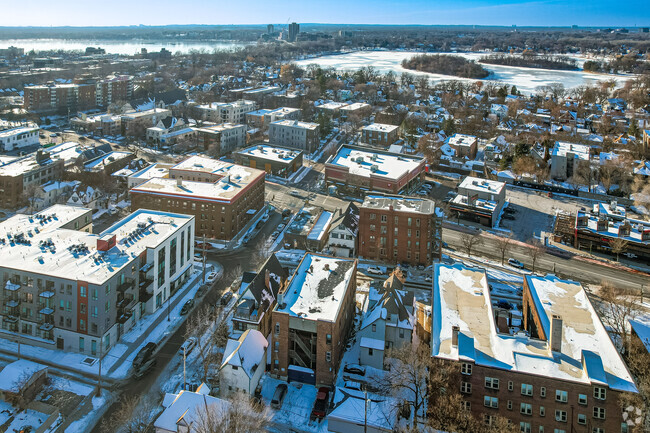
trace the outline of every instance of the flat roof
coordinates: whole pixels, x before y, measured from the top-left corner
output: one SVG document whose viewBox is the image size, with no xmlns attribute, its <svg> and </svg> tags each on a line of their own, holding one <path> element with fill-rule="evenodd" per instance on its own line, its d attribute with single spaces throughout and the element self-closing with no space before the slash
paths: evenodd
<svg viewBox="0 0 650 433">
<path fill-rule="evenodd" d="M 557 156 L 561 156 L 565 157 L 569 154 L 573 154 L 575 158 L 585 160 L 589 160 L 590 152 L 590 147 L 586 145 L 557 141 L 556 140 L 554 147 L 552 151 L 552 155 Z"/>
<path fill-rule="evenodd" d="M 36 132 L 40 129 L 39 128 L 38 126 L 34 126 L 30 127 L 18 127 L 1 131 L 0 132 L 0 138 L 9 137 L 23 133 L 32 132 Z"/>
<path fill-rule="evenodd" d="M 370 104 L 357 102 L 341 107 L 341 110 L 346 111 L 353 111 L 358 109 L 369 108 L 371 107 Z"/>
<path fill-rule="evenodd" d="M 302 121 L 286 119 L 287 120 L 278 120 L 273 122 L 269 125 L 275 125 L 284 126 L 303 129 L 315 130 L 320 127 L 318 123 L 308 122 L 302 122 Z"/>
<path fill-rule="evenodd" d="M 348 105 L 347 103 L 331 101 L 318 106 L 316 107 L 320 109 L 324 109 L 335 110 L 340 109 Z"/>
<path fill-rule="evenodd" d="M 288 286 L 284 292 L 282 302 L 276 305 L 276 311 L 286 313 L 292 316 L 312 320 L 336 321 L 347 288 L 354 275 L 356 267 L 356 260 L 330 257 L 306 253 L 295 272 Z M 351 290 L 355 290 L 354 286 Z"/>
<path fill-rule="evenodd" d="M 253 156 L 257 158 L 277 162 L 290 163 L 298 157 L 302 152 L 297 150 L 264 144 L 256 145 L 237 151 L 238 154 Z"/>
<path fill-rule="evenodd" d="M 475 177 L 467 176 L 462 181 L 457 188 L 462 188 L 473 191 L 490 193 L 495 194 L 499 194 L 505 187 L 505 182 L 503 182 L 485 179 Z"/>
<path fill-rule="evenodd" d="M 132 178 L 143 179 L 160 178 L 167 177 L 171 166 L 171 164 L 165 164 L 157 163 L 148 166 L 141 170 L 128 177 Z"/>
<path fill-rule="evenodd" d="M 426 214 L 430 215 L 432 214 L 441 215 L 442 210 L 436 208 L 434 201 L 429 199 L 415 198 L 400 196 L 372 195 L 366 195 L 363 203 L 359 208 L 380 209 L 387 209 L 392 206 L 393 210 L 400 211 Z"/>
<path fill-rule="evenodd" d="M 580 284 L 550 275 L 543 277 L 525 276 L 545 334 L 550 336 L 550 318 L 559 314 L 563 319 L 561 355 L 550 351 L 548 341 L 529 337 L 524 331 L 514 335 L 498 333 L 496 328 L 490 293 L 485 269 L 472 268 L 459 263 L 453 265 L 435 264 L 434 272 L 432 340 L 432 356 L 456 360 L 471 360 L 479 365 L 581 383 L 602 383 L 603 379 L 613 389 L 636 392 L 634 382 Z M 453 326 L 459 326 L 458 345 L 452 345 Z M 605 373 L 599 374 L 598 364 Z"/>
<path fill-rule="evenodd" d="M 398 179 L 416 169 L 424 162 L 424 158 L 382 151 L 374 151 L 361 148 L 344 145 L 339 148 L 337 153 L 327 162 L 329 164 L 348 168 L 351 174 L 364 177 L 377 176 L 393 179 Z M 372 169 L 374 165 L 376 169 Z"/>
<path fill-rule="evenodd" d="M 18 220 L 8 220 L 4 222 L 0 231 L 5 243 L 0 245 L 0 252 L 3 258 L 2 267 L 36 273 L 69 280 L 74 279 L 95 284 L 103 284 L 148 248 L 154 248 L 187 222 L 193 220 L 192 216 L 140 209 L 123 219 L 100 234 L 95 234 L 74 230 L 61 228 L 62 224 L 54 221 L 68 221 L 90 210 L 82 208 L 75 210 L 51 207 L 38 215 L 54 215 L 51 222 L 45 223 L 42 227 L 51 226 L 36 232 L 35 227 L 30 230 L 25 230 L 36 224 L 41 225 L 37 218 L 32 218 L 34 222 L 30 223 L 29 216 L 21 215 Z M 97 252 L 97 240 L 107 234 L 115 234 L 117 238 L 116 246 L 105 252 Z M 21 234 L 30 243 L 13 242 Z M 136 230 L 146 226 L 135 235 Z M 67 212 L 72 214 L 67 216 L 61 212 Z"/>
<path fill-rule="evenodd" d="M 449 144 L 461 147 L 469 147 L 477 142 L 477 137 L 469 135 L 457 133 L 448 138 L 448 142 Z"/>
<path fill-rule="evenodd" d="M 390 132 L 397 130 L 399 126 L 387 124 L 375 123 L 373 123 L 369 125 L 362 128 L 364 130 L 369 131 Z"/>
</svg>

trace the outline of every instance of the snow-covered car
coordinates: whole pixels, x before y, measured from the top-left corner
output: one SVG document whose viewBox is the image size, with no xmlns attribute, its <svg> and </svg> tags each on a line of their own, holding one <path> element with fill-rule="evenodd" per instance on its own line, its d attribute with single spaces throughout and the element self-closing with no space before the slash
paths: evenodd
<svg viewBox="0 0 650 433">
<path fill-rule="evenodd" d="M 268 213 L 267 215 L 266 213 L 261 219 L 261 221 L 266 222 L 268 221 L 269 217 Z"/>
<path fill-rule="evenodd" d="M 433 189 L 432 188 L 432 185 L 428 183 L 424 183 L 422 186 L 422 188 L 429 190 Z"/>
<path fill-rule="evenodd" d="M 206 277 L 205 282 L 210 284 L 214 283 L 217 279 L 218 277 L 218 273 L 216 272 L 212 272 L 206 275 Z"/>
<path fill-rule="evenodd" d="M 189 355 L 196 345 L 197 341 L 195 337 L 190 337 L 185 341 L 181 347 L 180 346 L 179 353 L 182 355 L 184 352 L 186 356 Z"/>
<path fill-rule="evenodd" d="M 357 364 L 346 364 L 344 368 L 344 372 L 347 373 L 359 375 L 364 376 L 366 371 L 365 367 Z"/>
<path fill-rule="evenodd" d="M 377 266 L 370 266 L 372 267 L 368 267 L 367 272 L 371 274 L 379 275 L 383 275 L 384 274 L 381 269 Z"/>
<path fill-rule="evenodd" d="M 520 261 L 513 258 L 509 258 L 507 263 L 514 267 L 521 269 L 525 268 L 524 267 L 524 264 Z"/>
</svg>

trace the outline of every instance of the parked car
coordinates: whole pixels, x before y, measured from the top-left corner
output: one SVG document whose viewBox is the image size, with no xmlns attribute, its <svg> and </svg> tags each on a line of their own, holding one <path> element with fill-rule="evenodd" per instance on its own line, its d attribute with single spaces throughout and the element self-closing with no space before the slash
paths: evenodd
<svg viewBox="0 0 650 433">
<path fill-rule="evenodd" d="M 133 361 L 134 376 L 139 378 L 143 376 L 147 372 L 156 364 L 156 360 L 154 355 L 157 350 L 157 344 L 153 342 L 148 342 L 137 354 Z"/>
<path fill-rule="evenodd" d="M 218 273 L 216 272 L 212 272 L 208 274 L 207 273 L 205 282 L 209 284 L 213 284 L 217 279 L 218 277 Z"/>
<path fill-rule="evenodd" d="M 285 224 L 281 223 L 282 224 L 279 224 L 277 228 L 281 231 L 282 230 L 285 228 Z"/>
<path fill-rule="evenodd" d="M 502 217 L 502 219 L 507 220 L 515 220 L 515 219 L 514 215 L 510 214 L 504 213 Z"/>
<path fill-rule="evenodd" d="M 277 387 L 273 395 L 271 402 L 271 407 L 275 409 L 280 409 L 282 405 L 283 400 L 286 395 L 288 388 L 287 384 L 281 383 Z"/>
<path fill-rule="evenodd" d="M 280 231 L 277 230 L 275 231 L 271 234 L 271 238 L 275 240 L 279 236 L 280 232 Z"/>
<path fill-rule="evenodd" d="M 270 215 L 266 214 L 261 218 L 261 221 L 266 222 L 269 220 L 269 216 Z"/>
<path fill-rule="evenodd" d="M 302 196 L 299 191 L 295 190 L 292 190 L 290 193 L 291 196 L 302 198 Z"/>
<path fill-rule="evenodd" d="M 312 417 L 320 419 L 324 418 L 327 414 L 327 405 L 328 407 L 330 389 L 326 387 L 319 387 L 318 391 L 312 412 Z"/>
<path fill-rule="evenodd" d="M 434 187 L 432 185 L 428 183 L 424 183 L 422 186 L 422 188 L 424 188 L 428 190 L 430 190 Z"/>
<path fill-rule="evenodd" d="M 180 346 L 179 352 L 181 355 L 185 354 L 185 356 L 189 355 L 196 345 L 197 344 L 197 340 L 195 337 L 191 337 L 185 341 L 181 347 Z"/>
<path fill-rule="evenodd" d="M 220 300 L 220 302 L 222 306 L 228 305 L 233 296 L 233 293 L 230 291 L 226 291 L 222 296 Z"/>
<path fill-rule="evenodd" d="M 282 217 L 287 217 L 291 215 L 291 210 L 289 209 L 284 209 L 282 212 Z"/>
<path fill-rule="evenodd" d="M 508 302 L 504 300 L 499 300 L 496 304 L 497 307 L 500 308 L 508 310 L 510 310 L 512 309 L 512 305 Z"/>
<path fill-rule="evenodd" d="M 507 263 L 514 267 L 522 269 L 524 268 L 524 264 L 518 260 L 517 260 L 513 258 L 509 258 Z"/>
<path fill-rule="evenodd" d="M 384 274 L 378 266 L 370 266 L 372 267 L 368 267 L 367 272 L 371 274 L 378 275 L 382 275 Z"/>
<path fill-rule="evenodd" d="M 350 389 L 352 389 L 360 391 L 361 389 L 361 385 L 359 382 L 353 381 L 345 381 L 344 383 L 344 387 Z"/>
<path fill-rule="evenodd" d="M 423 190 L 419 190 L 415 193 L 418 195 L 422 195 L 425 196 L 429 194 L 430 193 L 426 190 L 422 189 Z"/>
<path fill-rule="evenodd" d="M 189 299 L 183 306 L 181 309 L 180 313 L 181 315 L 185 315 L 189 313 L 192 308 L 194 304 L 194 300 L 193 299 Z"/>
<path fill-rule="evenodd" d="M 344 367 L 344 372 L 346 373 L 359 375 L 364 376 L 366 371 L 365 367 L 360 365 L 354 364 L 346 364 Z"/>
</svg>

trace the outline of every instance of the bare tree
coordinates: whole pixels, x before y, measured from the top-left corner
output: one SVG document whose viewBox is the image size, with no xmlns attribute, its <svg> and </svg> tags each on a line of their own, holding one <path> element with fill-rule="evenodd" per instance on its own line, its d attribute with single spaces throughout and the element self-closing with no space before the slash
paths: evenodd
<svg viewBox="0 0 650 433">
<path fill-rule="evenodd" d="M 28 213 L 34 212 L 34 205 L 38 196 L 40 188 L 38 184 L 33 183 L 29 184 L 24 188 L 23 193 L 24 200 L 26 200 L 28 204 L 29 208 L 28 209 Z"/>
<path fill-rule="evenodd" d="M 155 409 L 155 405 L 151 398 L 124 394 L 120 397 L 118 409 L 109 417 L 104 417 L 101 426 L 101 431 L 109 433 L 145 433 L 151 421 L 151 414 L 153 409 Z"/>
<path fill-rule="evenodd" d="M 472 251 L 475 247 L 483 244 L 483 240 L 479 233 L 463 233 L 460 237 L 461 242 L 462 246 L 467 253 L 470 258 Z"/>
<path fill-rule="evenodd" d="M 196 339 L 196 351 L 198 351 L 203 372 L 202 379 L 205 382 L 211 367 L 217 361 L 217 354 L 214 352 L 217 346 L 216 331 L 218 327 L 217 321 L 222 322 L 226 320 L 221 320 L 217 312 L 212 309 L 207 305 L 203 305 L 187 319 L 186 325 L 185 338 L 187 339 L 192 338 Z"/>
<path fill-rule="evenodd" d="M 622 353 L 627 353 L 629 346 L 629 341 L 628 320 L 633 319 L 637 314 L 639 307 L 633 298 L 629 295 L 607 283 L 603 283 L 601 287 L 600 294 L 601 301 L 598 305 L 600 316 L 605 326 L 610 328 L 620 341 Z"/>
<path fill-rule="evenodd" d="M 532 264 L 532 272 L 535 273 L 535 268 L 536 262 L 541 255 L 545 252 L 545 247 L 543 243 L 538 239 L 533 237 L 528 240 L 528 243 L 530 246 L 527 251 L 529 257 L 530 257 Z"/>
<path fill-rule="evenodd" d="M 192 431 L 199 433 L 261 433 L 265 431 L 270 422 L 271 416 L 268 408 L 263 406 L 252 403 L 245 394 L 237 394 L 232 400 L 213 404 L 206 404 L 198 407 L 196 411 L 192 426 Z"/>
<path fill-rule="evenodd" d="M 616 254 L 616 260 L 619 261 L 619 255 L 624 252 L 625 252 L 628 246 L 628 241 L 625 239 L 620 237 L 616 237 L 610 244 L 612 252 L 612 253 Z"/>
<path fill-rule="evenodd" d="M 500 253 L 501 259 L 501 265 L 503 266 L 505 261 L 505 257 L 510 248 L 512 244 L 513 238 L 511 233 L 506 236 L 497 238 L 497 246 Z"/>
</svg>

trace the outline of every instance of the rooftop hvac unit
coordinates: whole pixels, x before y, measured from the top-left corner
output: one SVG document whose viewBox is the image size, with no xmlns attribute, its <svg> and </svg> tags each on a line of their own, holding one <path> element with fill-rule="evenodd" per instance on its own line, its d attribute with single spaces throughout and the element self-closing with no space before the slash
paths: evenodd
<svg viewBox="0 0 650 433">
<path fill-rule="evenodd" d="M 371 156 L 371 160 L 374 161 L 376 161 L 378 159 L 378 155 L 376 154 L 372 154 Z"/>
<path fill-rule="evenodd" d="M 378 165 L 374 164 L 371 167 L 371 172 L 375 172 L 378 171 L 379 168 Z"/>
</svg>

